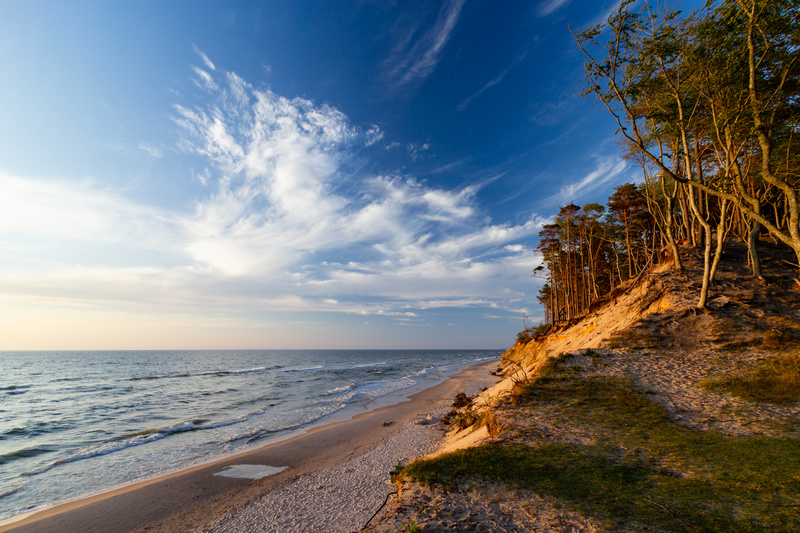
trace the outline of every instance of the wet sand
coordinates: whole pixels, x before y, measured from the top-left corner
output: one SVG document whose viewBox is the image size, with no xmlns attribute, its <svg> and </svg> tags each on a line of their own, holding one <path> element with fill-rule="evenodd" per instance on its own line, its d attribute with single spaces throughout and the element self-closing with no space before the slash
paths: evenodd
<svg viewBox="0 0 800 533">
<path fill-rule="evenodd" d="M 14 522 L 0 524 L 0 532 L 37 533 L 160 531 L 166 532 L 205 531 L 351 531 L 364 525 L 392 489 L 388 484 L 390 465 L 427 453 L 441 441 L 441 434 L 434 421 L 446 410 L 455 393 L 466 390 L 470 394 L 498 380 L 488 374 L 498 362 L 492 361 L 470 367 L 436 386 L 413 395 L 406 401 L 361 414 L 349 420 L 319 427 L 289 439 L 225 457 L 215 461 L 38 512 Z M 258 474 L 261 467 L 286 468 L 280 472 L 258 479 L 220 475 L 236 465 L 257 465 L 244 468 L 246 474 Z"/>
</svg>

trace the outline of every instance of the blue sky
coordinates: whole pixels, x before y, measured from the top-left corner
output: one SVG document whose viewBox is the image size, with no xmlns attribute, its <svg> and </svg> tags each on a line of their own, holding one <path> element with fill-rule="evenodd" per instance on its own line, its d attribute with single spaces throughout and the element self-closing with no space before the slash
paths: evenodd
<svg viewBox="0 0 800 533">
<path fill-rule="evenodd" d="M 0 349 L 363 348 L 505 348 L 513 342 L 524 312 L 534 324 L 542 318 L 536 299 L 540 281 L 530 276 L 539 260 L 533 252 L 539 229 L 566 203 L 604 202 L 617 184 L 640 178 L 637 169 L 621 160 L 613 123 L 601 107 L 582 98 L 583 60 L 569 32 L 604 20 L 614 3 L 606 0 L 345 2 L 19 1 L 0 2 L 0 255 Z"/>
</svg>

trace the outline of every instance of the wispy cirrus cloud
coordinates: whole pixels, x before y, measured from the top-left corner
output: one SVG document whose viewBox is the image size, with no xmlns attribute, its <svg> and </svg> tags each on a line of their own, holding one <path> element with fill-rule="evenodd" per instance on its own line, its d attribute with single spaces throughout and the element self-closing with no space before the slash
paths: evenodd
<svg viewBox="0 0 800 533">
<path fill-rule="evenodd" d="M 629 167 L 627 161 L 618 157 L 596 157 L 597 164 L 595 168 L 578 181 L 564 186 L 551 198 L 552 202 L 560 204 L 575 201 L 584 196 L 591 194 L 599 188 L 607 185 L 611 182 L 618 179 Z"/>
<path fill-rule="evenodd" d="M 609 17 L 615 12 L 619 10 L 623 0 L 615 0 L 609 8 L 602 11 L 595 16 L 587 26 L 587 27 L 591 27 L 599 25 L 603 25 L 607 24 Z"/>
<path fill-rule="evenodd" d="M 169 224 L 164 213 L 157 209 L 139 205 L 91 180 L 43 179 L 32 179 L 0 173 L 0 189 L 4 190 L 0 198 L 0 237 L 6 245 L 18 239 L 30 244 L 37 241 L 50 243 L 78 238 L 82 240 L 100 243 L 113 243 L 142 238 L 142 246 L 159 246 L 152 239 L 158 240 L 165 225 Z"/>
<path fill-rule="evenodd" d="M 386 74 L 391 85 L 398 87 L 424 80 L 434 72 L 442 56 L 444 49 L 456 26 L 465 0 L 449 0 L 441 9 L 434 25 L 420 35 L 417 26 L 410 28 L 396 44 L 386 61 Z"/>
<path fill-rule="evenodd" d="M 504 78 L 525 58 L 526 54 L 523 53 L 514 60 L 511 65 L 491 80 L 486 83 L 482 88 L 466 98 L 457 106 L 457 112 L 461 112 L 467 107 L 477 98 L 489 89 L 503 81 Z"/>
<path fill-rule="evenodd" d="M 203 89 L 215 89 L 215 83 L 210 73 L 198 67 L 192 67 L 192 70 L 196 73 L 196 78 L 193 80 L 197 86 Z"/>
<path fill-rule="evenodd" d="M 195 45 L 193 45 L 193 49 L 198 56 L 199 56 L 206 67 L 208 69 L 211 71 L 215 71 L 216 67 L 213 62 L 209 59 L 207 55 Z"/>
<path fill-rule="evenodd" d="M 162 150 L 145 142 L 138 142 L 138 148 L 150 157 L 155 159 L 162 158 L 163 154 Z"/>
<path fill-rule="evenodd" d="M 564 6 L 570 3 L 573 0 L 545 0 L 538 5 L 537 12 L 540 16 L 545 16 L 549 15 L 553 13 Z"/>
</svg>

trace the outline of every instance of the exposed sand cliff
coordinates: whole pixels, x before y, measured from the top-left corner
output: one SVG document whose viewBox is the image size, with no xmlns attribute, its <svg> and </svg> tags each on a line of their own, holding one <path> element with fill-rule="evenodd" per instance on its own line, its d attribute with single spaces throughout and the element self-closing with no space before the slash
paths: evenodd
<svg viewBox="0 0 800 533">
<path fill-rule="evenodd" d="M 737 374 L 744 367 L 787 353 L 800 355 L 800 291 L 781 251 L 767 248 L 764 260 L 767 281 L 750 278 L 743 247 L 732 246 L 721 264 L 706 310 L 696 308 L 702 264 L 699 255 L 687 249 L 686 273 L 675 273 L 669 264 L 658 265 L 619 288 L 572 324 L 526 343 L 518 343 L 504 352 L 498 374 L 506 378 L 477 397 L 456 415 L 475 423 L 448 434 L 445 445 L 435 456 L 481 444 L 534 446 L 544 444 L 593 445 L 604 440 L 603 430 L 578 418 L 568 405 L 541 396 L 534 404 L 521 405 L 514 399 L 519 387 L 533 378 L 556 356 L 565 368 L 574 368 L 584 379 L 624 380 L 664 409 L 675 425 L 702 432 L 733 436 L 800 437 L 800 403 L 780 405 L 749 401 L 704 387 L 702 381 Z M 373 531 L 400 531 L 410 523 L 426 531 L 444 531 L 457 526 L 460 531 L 606 531 L 609 525 L 574 510 L 555 499 L 538 494 L 536 490 L 522 492 L 483 480 L 478 484 L 452 493 L 413 483 L 401 484 L 401 496 Z"/>
</svg>

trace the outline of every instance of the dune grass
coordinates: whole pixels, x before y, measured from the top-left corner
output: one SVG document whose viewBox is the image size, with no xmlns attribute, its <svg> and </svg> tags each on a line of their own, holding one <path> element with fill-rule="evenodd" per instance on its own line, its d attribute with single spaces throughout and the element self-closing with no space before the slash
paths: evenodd
<svg viewBox="0 0 800 533">
<path fill-rule="evenodd" d="M 745 370 L 741 374 L 703 381 L 700 385 L 710 390 L 721 392 L 727 392 L 750 401 L 786 404 L 800 401 L 800 355 L 789 355 L 772 357 L 762 361 Z"/>
<path fill-rule="evenodd" d="M 733 437 L 687 429 L 673 422 L 665 411 L 624 379 L 604 379 L 582 376 L 578 367 L 564 365 L 563 359 L 550 364 L 536 380 L 516 389 L 514 401 L 518 408 L 545 402 L 559 407 L 560 417 L 571 425 L 590 426 L 597 437 L 592 444 L 543 443 L 539 444 L 488 444 L 409 464 L 401 474 L 413 480 L 456 488 L 497 481 L 559 501 L 586 516 L 595 518 L 612 530 L 693 531 L 800 531 L 800 441 L 791 438 Z"/>
</svg>

